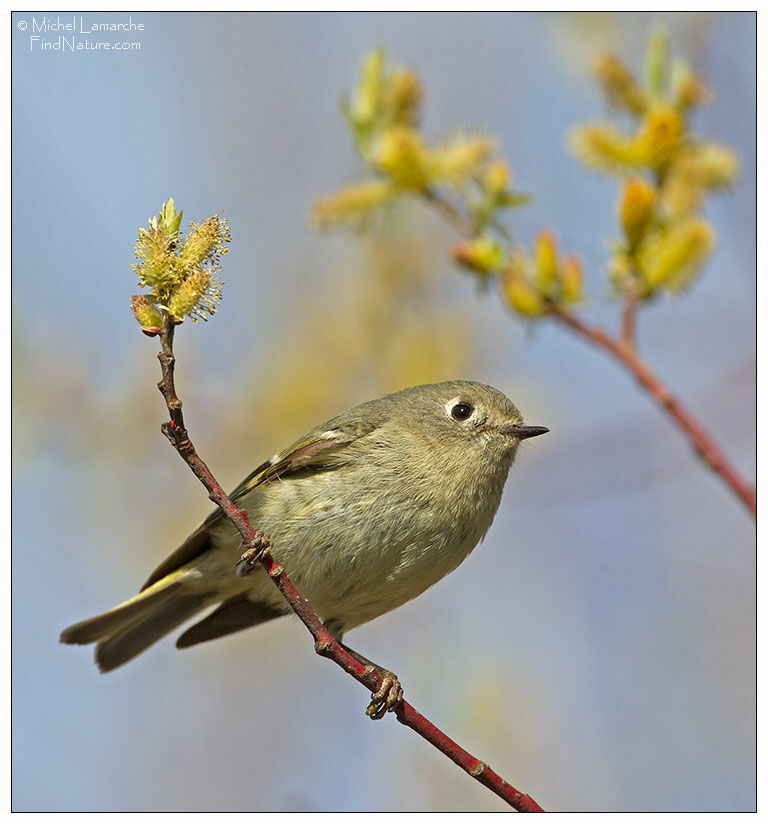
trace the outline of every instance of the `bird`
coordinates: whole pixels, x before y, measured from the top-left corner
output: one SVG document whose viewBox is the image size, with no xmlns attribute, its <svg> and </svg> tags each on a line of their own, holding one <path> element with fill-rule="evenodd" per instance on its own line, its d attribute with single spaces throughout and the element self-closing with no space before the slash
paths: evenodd
<svg viewBox="0 0 768 824">
<path fill-rule="evenodd" d="M 416 597 L 457 567 L 485 536 L 499 506 L 506 480 L 521 441 L 548 432 L 547 427 L 526 425 L 517 407 L 498 389 L 473 381 L 457 380 L 408 388 L 358 405 L 319 425 L 252 471 L 230 495 L 235 504 L 247 512 L 253 526 L 271 536 L 272 554 L 339 644 L 347 632 L 398 607 Z M 108 611 L 67 627 L 59 638 L 65 644 L 95 644 L 95 661 L 102 673 L 116 669 L 202 611 L 214 609 L 179 635 L 175 646 L 186 648 L 261 624 L 289 613 L 291 609 L 261 567 L 243 572 L 241 537 L 218 508 L 148 577 L 139 594 Z M 376 667 L 389 680 L 380 701 L 372 703 L 368 714 L 376 718 L 402 700 L 402 687 L 391 671 Z M 345 645 L 346 649 L 366 665 L 373 663 Z"/>
</svg>

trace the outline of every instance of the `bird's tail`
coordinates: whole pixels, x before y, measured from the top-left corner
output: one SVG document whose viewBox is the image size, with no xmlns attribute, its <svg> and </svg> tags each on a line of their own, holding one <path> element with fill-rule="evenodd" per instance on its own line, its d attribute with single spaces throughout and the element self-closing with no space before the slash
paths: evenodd
<svg viewBox="0 0 768 824">
<path fill-rule="evenodd" d="M 191 593 L 182 570 L 165 576 L 134 597 L 104 613 L 70 626 L 61 633 L 60 641 L 69 644 L 87 644 L 96 642 L 95 660 L 102 672 L 110 671 L 130 660 L 212 602 L 211 595 L 198 591 Z"/>
</svg>

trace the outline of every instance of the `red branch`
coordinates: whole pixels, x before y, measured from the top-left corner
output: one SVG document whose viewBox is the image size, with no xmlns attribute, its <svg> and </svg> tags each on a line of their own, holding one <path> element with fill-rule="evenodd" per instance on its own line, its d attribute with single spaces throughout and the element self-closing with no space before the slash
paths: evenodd
<svg viewBox="0 0 768 824">
<path fill-rule="evenodd" d="M 333 661 L 372 692 L 378 691 L 382 685 L 381 674 L 372 666 L 365 666 L 348 653 L 327 630 L 307 599 L 301 596 L 270 552 L 272 545 L 269 537 L 254 529 L 245 511 L 238 509 L 219 484 L 206 464 L 199 456 L 189 438 L 182 415 L 182 403 L 175 392 L 174 377 L 175 358 L 173 352 L 174 324 L 166 316 L 161 333 L 161 351 L 158 356 L 161 366 L 162 378 L 158 386 L 167 404 L 170 420 L 162 425 L 162 431 L 207 490 L 210 499 L 220 507 L 225 515 L 238 530 L 246 550 L 253 558 L 258 560 L 296 614 L 314 637 L 316 653 Z M 530 797 L 509 784 L 487 765 L 462 748 L 405 701 L 401 701 L 393 710 L 399 722 L 411 728 L 479 782 L 520 812 L 543 812 L 542 808 Z"/>
<path fill-rule="evenodd" d="M 672 419 L 689 439 L 698 455 L 732 490 L 756 518 L 756 491 L 729 461 L 725 454 L 705 428 L 699 423 L 644 361 L 639 357 L 630 340 L 616 339 L 600 328 L 587 324 L 566 310 L 553 306 L 549 314 L 581 336 L 601 348 L 612 356 L 629 371 L 652 398 Z"/>
<path fill-rule="evenodd" d="M 636 336 L 636 329 L 638 302 L 637 296 L 632 288 L 626 297 L 622 313 L 621 334 L 621 340 L 625 346 L 634 348 Z"/>
</svg>

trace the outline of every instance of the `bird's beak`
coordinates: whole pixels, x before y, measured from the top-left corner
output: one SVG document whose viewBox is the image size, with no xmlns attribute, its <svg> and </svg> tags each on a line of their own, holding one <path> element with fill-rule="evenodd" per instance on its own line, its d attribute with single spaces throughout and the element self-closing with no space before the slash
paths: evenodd
<svg viewBox="0 0 768 824">
<path fill-rule="evenodd" d="M 538 436 L 549 432 L 548 428 L 541 426 L 532 426 L 520 424 L 505 426 L 500 429 L 505 434 L 513 436 L 520 440 Z"/>
</svg>

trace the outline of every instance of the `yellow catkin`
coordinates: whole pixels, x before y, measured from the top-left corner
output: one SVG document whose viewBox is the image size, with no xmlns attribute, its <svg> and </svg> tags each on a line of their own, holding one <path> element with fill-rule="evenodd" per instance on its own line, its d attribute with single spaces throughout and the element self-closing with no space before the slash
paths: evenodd
<svg viewBox="0 0 768 824">
<path fill-rule="evenodd" d="M 357 226 L 371 218 L 375 211 L 393 195 L 392 185 L 388 181 L 372 180 L 344 188 L 332 196 L 319 200 L 312 209 L 311 220 L 315 225 L 323 229 L 330 229 L 342 226 Z"/>
<path fill-rule="evenodd" d="M 198 224 L 192 223 L 192 230 L 185 240 L 181 248 L 181 260 L 185 267 L 194 268 L 206 263 L 217 263 L 219 255 L 227 254 L 225 243 L 229 242 L 229 228 L 225 219 L 221 219 L 217 214 Z"/>
<path fill-rule="evenodd" d="M 508 188 L 510 181 L 510 173 L 508 165 L 503 160 L 496 160 L 489 164 L 485 174 L 483 183 L 486 191 L 495 196 L 502 195 Z"/>
<path fill-rule="evenodd" d="M 536 284 L 543 293 L 553 298 L 558 283 L 558 265 L 556 244 L 553 233 L 547 230 L 543 230 L 538 233 L 534 248 L 534 267 Z"/>
<path fill-rule="evenodd" d="M 143 327 L 157 327 L 162 325 L 162 313 L 143 295 L 135 295 L 131 297 L 131 308 L 138 323 Z"/>
<path fill-rule="evenodd" d="M 488 273 L 499 271 L 505 264 L 505 254 L 503 249 L 496 239 L 489 235 L 485 235 L 454 247 L 453 254 L 454 260 L 466 268 L 482 273 Z"/>
<path fill-rule="evenodd" d="M 716 189 L 727 188 L 734 182 L 739 170 L 739 163 L 737 155 L 726 147 L 716 143 L 702 143 L 692 153 L 701 171 L 702 184 L 709 189 Z"/>
<path fill-rule="evenodd" d="M 629 70 L 619 59 L 612 55 L 605 55 L 597 60 L 595 67 L 595 74 L 603 89 L 609 104 L 613 108 L 622 108 L 640 116 L 645 110 L 647 105 L 646 95 L 637 83 Z"/>
<path fill-rule="evenodd" d="M 179 282 L 181 276 L 177 265 L 178 261 L 174 249 L 173 239 L 168 237 L 162 229 L 155 225 L 147 229 L 139 228 L 139 235 L 135 248 L 135 254 L 137 261 L 131 266 L 139 277 L 141 286 L 151 288 L 159 294 L 168 291 Z"/>
<path fill-rule="evenodd" d="M 542 315 L 545 310 L 544 300 L 528 279 L 528 267 L 525 255 L 522 249 L 517 248 L 513 250 L 508 264 L 500 274 L 502 292 L 508 304 L 513 310 L 526 317 L 534 317 Z"/>
<path fill-rule="evenodd" d="M 398 187 L 409 190 L 420 190 L 425 188 L 430 181 L 430 160 L 428 151 L 421 136 L 412 128 L 398 127 L 389 130 L 383 135 L 376 157 L 380 169 L 389 176 Z"/>
<path fill-rule="evenodd" d="M 636 178 L 629 180 L 625 183 L 620 196 L 619 215 L 622 228 L 630 247 L 634 248 L 642 241 L 651 223 L 653 217 L 656 194 L 655 188 L 644 179 Z"/>
<path fill-rule="evenodd" d="M 413 71 L 406 69 L 397 69 L 388 78 L 384 88 L 382 106 L 386 118 L 392 125 L 414 127 L 418 125 L 420 118 L 420 110 L 423 97 L 423 89 L 419 78 Z"/>
<path fill-rule="evenodd" d="M 560 279 L 562 286 L 562 301 L 567 304 L 571 305 L 580 301 L 582 297 L 583 281 L 583 272 L 581 262 L 574 256 L 568 256 L 561 261 L 560 270 Z"/>
<path fill-rule="evenodd" d="M 465 182 L 470 178 L 481 176 L 495 148 L 495 141 L 487 136 L 458 137 L 433 152 L 433 176 L 442 181 L 454 184 Z"/>
<path fill-rule="evenodd" d="M 541 297 L 529 283 L 516 277 L 508 278 L 504 283 L 504 292 L 511 307 L 519 314 L 532 317 L 543 315 L 544 305 Z"/>
<path fill-rule="evenodd" d="M 358 86 L 350 105 L 350 113 L 353 120 L 358 126 L 369 127 L 377 117 L 379 112 L 385 55 L 382 50 L 375 50 L 365 55 L 363 59 Z"/>
<path fill-rule="evenodd" d="M 213 313 L 215 309 L 215 300 L 211 303 L 209 291 L 212 285 L 212 276 L 209 271 L 198 270 L 185 280 L 172 294 L 168 306 L 169 313 L 180 318 L 187 316 L 194 318 L 199 317 L 205 317 L 207 313 Z"/>
<path fill-rule="evenodd" d="M 572 130 L 569 136 L 569 143 L 575 155 L 586 165 L 610 173 L 623 173 L 628 168 L 636 168 L 641 164 L 635 141 L 620 132 L 611 125 L 599 124 L 588 124 Z"/>
<path fill-rule="evenodd" d="M 680 149 L 685 129 L 683 120 L 680 114 L 676 109 L 666 106 L 660 106 L 649 112 L 644 119 L 636 139 L 636 146 L 638 154 L 643 164 L 657 170 L 664 168 L 674 159 Z"/>
<path fill-rule="evenodd" d="M 677 81 L 675 91 L 675 104 L 681 111 L 685 112 L 692 108 L 699 107 L 712 101 L 712 95 L 711 91 L 700 76 L 688 68 Z"/>
<path fill-rule="evenodd" d="M 672 291 L 677 291 L 688 285 L 693 279 L 714 245 L 715 233 L 710 224 L 702 220 L 691 220 L 670 230 L 662 235 L 655 237 L 645 244 L 638 259 L 638 269 L 651 289 L 666 288 Z"/>
</svg>

